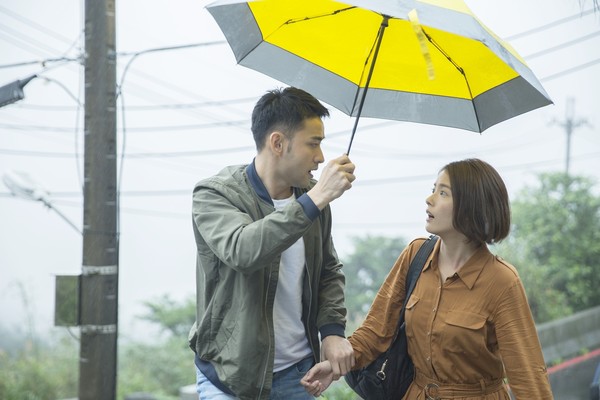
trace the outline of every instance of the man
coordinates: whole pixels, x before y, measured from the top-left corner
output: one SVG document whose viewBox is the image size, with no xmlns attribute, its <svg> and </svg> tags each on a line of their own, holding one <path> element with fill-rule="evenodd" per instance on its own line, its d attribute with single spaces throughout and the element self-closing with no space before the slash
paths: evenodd
<svg viewBox="0 0 600 400">
<path fill-rule="evenodd" d="M 227 167 L 216 175 L 198 183 L 194 189 L 193 202 L 194 231 L 197 247 L 197 319 L 190 333 L 190 346 L 196 354 L 197 386 L 200 399 L 310 399 L 299 380 L 320 357 L 331 361 L 336 377 L 346 374 L 354 364 L 352 348 L 345 338 L 344 276 L 331 239 L 331 215 L 329 203 L 349 189 L 354 179 L 354 166 L 346 155 L 331 160 L 325 167 L 317 183 L 311 175 L 324 160 L 320 145 L 325 136 L 322 119 L 330 113 L 316 98 L 299 89 L 290 87 L 268 92 L 257 102 L 252 114 L 252 129 L 258 153 L 251 164 Z"/>
</svg>

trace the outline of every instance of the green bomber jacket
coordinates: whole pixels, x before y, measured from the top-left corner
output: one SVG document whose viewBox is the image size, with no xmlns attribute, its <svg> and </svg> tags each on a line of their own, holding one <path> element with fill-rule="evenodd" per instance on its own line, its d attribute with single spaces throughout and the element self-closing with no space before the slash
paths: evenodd
<svg viewBox="0 0 600 400">
<path fill-rule="evenodd" d="M 214 384 L 241 399 L 268 399 L 272 383 L 274 354 L 273 306 L 277 284 L 281 253 L 300 238 L 304 240 L 306 260 L 302 298 L 302 317 L 308 339 L 316 361 L 320 359 L 319 332 L 323 338 L 329 335 L 345 336 L 346 312 L 344 301 L 345 277 L 331 238 L 331 211 L 329 205 L 320 212 L 306 193 L 317 182 L 312 180 L 309 188 L 294 188 L 296 199 L 279 212 L 275 210 L 271 199 L 253 164 L 231 166 L 195 185 L 193 196 L 193 227 L 197 249 L 196 283 L 197 287 L 197 311 L 196 322 L 190 331 L 189 344 L 196 354 L 196 364 Z"/>
</svg>

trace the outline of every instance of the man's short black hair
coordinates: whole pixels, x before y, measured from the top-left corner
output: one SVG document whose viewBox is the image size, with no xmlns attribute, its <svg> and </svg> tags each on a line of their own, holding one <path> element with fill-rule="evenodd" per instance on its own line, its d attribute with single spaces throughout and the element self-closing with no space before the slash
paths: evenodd
<svg viewBox="0 0 600 400">
<path fill-rule="evenodd" d="M 265 144 L 266 138 L 270 133 L 276 130 L 284 133 L 287 137 L 291 138 L 296 131 L 302 128 L 306 119 L 318 117 L 322 118 L 329 115 L 328 109 L 321 104 L 314 96 L 300 89 L 292 87 L 288 87 L 283 89 L 275 89 L 269 91 L 259 99 L 254 108 L 252 115 L 252 124 L 251 128 L 256 145 L 257 151 L 261 151 Z"/>
</svg>

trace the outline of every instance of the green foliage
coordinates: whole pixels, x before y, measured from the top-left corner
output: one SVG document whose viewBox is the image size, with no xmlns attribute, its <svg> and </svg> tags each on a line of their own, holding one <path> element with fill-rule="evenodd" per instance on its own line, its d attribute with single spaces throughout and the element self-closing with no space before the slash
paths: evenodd
<svg viewBox="0 0 600 400">
<path fill-rule="evenodd" d="M 143 304 L 148 308 L 148 313 L 142 316 L 141 319 L 157 324 L 162 330 L 173 336 L 186 337 L 196 318 L 196 308 L 195 297 L 191 296 L 186 299 L 180 304 L 173 300 L 168 295 L 165 295 L 153 301 L 148 301 Z"/>
<path fill-rule="evenodd" d="M 154 339 L 150 344 L 135 342 L 121 345 L 119 354 L 118 387 L 118 395 L 120 399 L 129 394 L 139 392 L 150 393 L 159 400 L 178 399 L 180 387 L 195 383 L 195 373 L 193 361 L 193 353 L 187 345 L 187 336 L 190 328 L 195 320 L 195 297 L 191 296 L 180 302 L 175 301 L 166 294 L 161 297 L 144 303 L 147 308 L 147 313 L 143 315 L 141 319 L 151 322 L 167 335 L 163 340 Z"/>
<path fill-rule="evenodd" d="M 355 323 L 362 319 L 370 307 L 376 293 L 406 244 L 403 238 L 392 238 L 380 236 L 353 237 L 354 252 L 343 260 L 346 279 L 345 295 L 349 318 Z"/>
<path fill-rule="evenodd" d="M 348 386 L 343 378 L 338 381 L 333 382 L 331 386 L 324 392 L 320 398 L 326 400 L 360 400 L 361 398 Z"/>
<path fill-rule="evenodd" d="M 77 364 L 78 366 L 77 343 L 72 339 L 63 335 L 58 341 L 54 341 L 50 346 L 46 345 L 42 346 L 34 342 L 28 340 L 16 351 L 12 354 L 0 350 L 0 399 L 7 400 L 55 400 L 59 398 L 76 397 L 78 381 Z"/>
<path fill-rule="evenodd" d="M 119 356 L 118 383 L 118 398 L 122 399 L 129 394 L 139 392 L 145 392 L 150 393 L 158 399 L 179 399 L 179 388 L 194 383 L 195 375 L 193 360 L 193 354 L 187 345 L 186 341 L 176 336 L 161 342 L 148 345 L 137 343 L 132 343 L 122 346 Z"/>
<path fill-rule="evenodd" d="M 539 175 L 539 187 L 523 189 L 512 204 L 513 230 L 508 240 L 498 246 L 498 252 L 506 257 L 508 261 L 516 265 L 527 291 L 532 311 L 537 322 L 543 322 L 565 316 L 600 304 L 600 267 L 598 263 L 600 256 L 600 197 L 593 194 L 593 182 L 587 178 L 570 176 L 560 173 Z"/>
</svg>

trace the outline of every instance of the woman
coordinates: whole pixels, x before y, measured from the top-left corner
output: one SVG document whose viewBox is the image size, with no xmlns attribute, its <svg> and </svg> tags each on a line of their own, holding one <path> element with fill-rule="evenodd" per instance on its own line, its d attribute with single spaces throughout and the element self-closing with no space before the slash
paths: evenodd
<svg viewBox="0 0 600 400">
<path fill-rule="evenodd" d="M 440 170 L 431 195 L 426 198 L 426 230 L 440 238 L 424 267 L 406 307 L 405 315 L 409 354 L 415 366 L 415 378 L 403 399 L 469 399 L 510 400 L 504 380 L 506 376 L 516 400 L 553 399 L 537 333 L 521 281 L 514 267 L 490 252 L 487 245 L 498 242 L 508 236 L 510 225 L 510 211 L 507 189 L 494 167 L 478 159 L 469 159 L 448 164 Z M 380 289 L 364 322 L 349 339 L 354 349 L 357 369 L 367 365 L 388 348 L 392 340 L 404 299 L 405 279 L 409 264 L 424 240 L 416 238 L 401 254 Z M 303 385 L 311 394 L 319 396 L 334 379 L 328 361 L 323 361 L 312 368 L 303 379 Z"/>
</svg>

